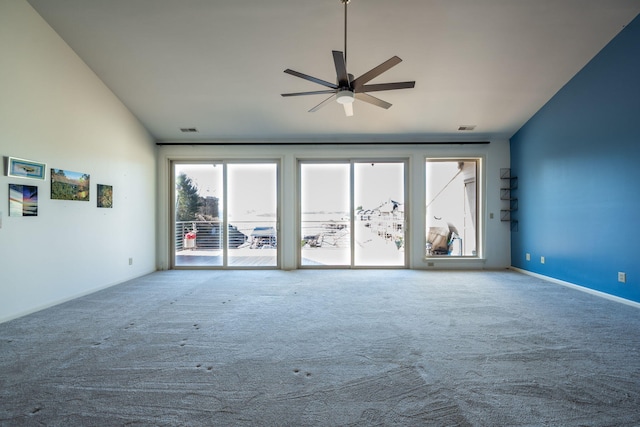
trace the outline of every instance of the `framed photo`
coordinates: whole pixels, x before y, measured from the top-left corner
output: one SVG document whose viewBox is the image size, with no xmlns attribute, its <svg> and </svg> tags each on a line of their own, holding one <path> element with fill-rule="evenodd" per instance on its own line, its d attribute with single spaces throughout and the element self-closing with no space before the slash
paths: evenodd
<svg viewBox="0 0 640 427">
<path fill-rule="evenodd" d="M 113 187 L 110 185 L 97 184 L 97 208 L 113 208 Z"/>
<path fill-rule="evenodd" d="M 7 175 L 11 177 L 37 179 L 44 180 L 46 175 L 46 164 L 28 160 L 10 157 L 8 159 L 8 171 Z"/>
<path fill-rule="evenodd" d="M 9 216 L 37 216 L 38 212 L 38 186 L 33 186 L 14 184 L 9 184 Z"/>
<path fill-rule="evenodd" d="M 90 176 L 89 174 L 51 168 L 51 199 L 83 201 L 89 201 L 90 187 Z"/>
</svg>

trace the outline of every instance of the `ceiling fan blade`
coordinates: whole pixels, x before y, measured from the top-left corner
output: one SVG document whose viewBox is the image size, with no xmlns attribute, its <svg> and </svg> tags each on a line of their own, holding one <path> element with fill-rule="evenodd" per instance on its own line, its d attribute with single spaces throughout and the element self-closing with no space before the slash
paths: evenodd
<svg viewBox="0 0 640 427">
<path fill-rule="evenodd" d="M 284 72 L 291 75 L 322 85 L 333 89 L 337 89 L 339 87 L 335 84 L 304 74 L 290 69 L 286 69 Z"/>
<path fill-rule="evenodd" d="M 332 94 L 331 96 L 312 108 L 307 112 L 314 112 L 318 110 L 331 101 L 332 101 L 335 96 L 335 94 Z"/>
<path fill-rule="evenodd" d="M 365 93 L 355 93 L 355 98 L 382 108 L 386 109 L 391 108 L 392 104 L 370 95 Z"/>
<path fill-rule="evenodd" d="M 415 81 L 409 81 L 405 82 L 387 83 L 382 84 L 362 85 L 357 88 L 357 92 L 368 92 L 381 91 L 401 89 L 407 89 L 415 87 Z"/>
<path fill-rule="evenodd" d="M 353 116 L 353 103 L 345 103 L 344 105 L 343 103 L 345 114 L 348 118 L 349 117 Z"/>
<path fill-rule="evenodd" d="M 329 94 L 336 93 L 336 91 L 334 90 L 321 90 L 317 91 L 300 92 L 292 93 L 285 93 L 280 95 L 284 97 L 299 96 L 310 95 L 325 94 Z"/>
<path fill-rule="evenodd" d="M 355 79 L 352 83 L 352 86 L 354 89 L 365 84 L 376 77 L 398 64 L 402 61 L 399 57 L 395 56 Z"/>
<path fill-rule="evenodd" d="M 339 51 L 332 51 L 336 72 L 337 77 L 338 85 L 342 87 L 349 87 L 349 78 L 347 73 L 345 60 L 343 52 Z"/>
</svg>

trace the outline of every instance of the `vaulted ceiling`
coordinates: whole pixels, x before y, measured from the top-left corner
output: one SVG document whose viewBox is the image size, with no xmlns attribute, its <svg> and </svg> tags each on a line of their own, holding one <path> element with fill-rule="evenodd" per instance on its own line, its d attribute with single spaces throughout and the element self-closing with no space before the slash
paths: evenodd
<svg viewBox="0 0 640 427">
<path fill-rule="evenodd" d="M 640 12 L 639 0 L 351 0 L 348 6 L 348 70 L 356 77 L 397 54 L 403 61 L 370 83 L 416 80 L 416 88 L 374 93 L 378 97 L 394 105 L 387 110 L 356 100 L 353 117 L 346 117 L 341 106 L 333 102 L 312 113 L 307 111 L 327 97 L 323 95 L 283 98 L 280 93 L 320 90 L 324 87 L 282 72 L 288 68 L 334 83 L 336 73 L 331 52 L 344 49 L 344 7 L 340 0 L 182 0 L 27 0 L 160 142 L 282 141 L 287 142 L 344 141 L 408 142 L 434 140 L 473 140 L 510 137 Z M 474 125 L 475 130 L 459 131 L 459 126 Z M 183 133 L 180 128 L 196 128 L 199 132 Z"/>
</svg>

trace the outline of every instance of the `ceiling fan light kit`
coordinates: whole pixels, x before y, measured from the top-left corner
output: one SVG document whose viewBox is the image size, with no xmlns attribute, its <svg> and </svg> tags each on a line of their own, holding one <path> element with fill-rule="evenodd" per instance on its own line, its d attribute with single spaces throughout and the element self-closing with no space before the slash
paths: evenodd
<svg viewBox="0 0 640 427">
<path fill-rule="evenodd" d="M 320 103 L 309 110 L 309 112 L 315 112 L 334 99 L 344 106 L 346 116 L 353 116 L 353 102 L 357 99 L 385 109 L 390 108 L 392 104 L 375 97 L 365 92 L 406 89 L 415 87 L 415 81 L 375 84 L 367 85 L 367 83 L 402 61 L 399 57 L 395 56 L 354 79 L 352 74 L 347 73 L 347 6 L 351 0 L 340 0 L 344 5 L 344 51 L 332 51 L 336 73 L 336 84 L 289 69 L 283 72 L 321 85 L 329 89 L 321 90 L 280 94 L 284 97 L 325 94 L 331 95 Z"/>
</svg>

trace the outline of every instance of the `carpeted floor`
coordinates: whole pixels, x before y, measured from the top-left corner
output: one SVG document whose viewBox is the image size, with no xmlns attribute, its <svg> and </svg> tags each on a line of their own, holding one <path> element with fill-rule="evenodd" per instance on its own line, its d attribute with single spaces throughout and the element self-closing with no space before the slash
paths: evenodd
<svg viewBox="0 0 640 427">
<path fill-rule="evenodd" d="M 308 426 L 640 426 L 640 310 L 514 272 L 425 272 L 406 270 L 304 270 L 288 272 L 269 271 L 176 271 L 160 272 L 0 325 L 0 425 L 97 426 Z"/>
</svg>

